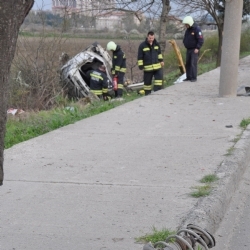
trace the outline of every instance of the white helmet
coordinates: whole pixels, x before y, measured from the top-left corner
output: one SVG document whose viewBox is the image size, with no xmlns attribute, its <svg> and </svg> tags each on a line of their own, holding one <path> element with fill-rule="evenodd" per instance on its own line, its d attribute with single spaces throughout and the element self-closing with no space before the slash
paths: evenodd
<svg viewBox="0 0 250 250">
<path fill-rule="evenodd" d="M 182 24 L 183 22 L 183 24 L 187 24 L 191 27 L 194 23 L 194 21 L 192 17 L 190 16 L 186 16 L 183 20 Z"/>
<path fill-rule="evenodd" d="M 108 42 L 107 46 L 107 50 L 111 50 L 115 51 L 117 47 L 117 46 L 113 41 L 109 41 L 111 42 Z"/>
</svg>

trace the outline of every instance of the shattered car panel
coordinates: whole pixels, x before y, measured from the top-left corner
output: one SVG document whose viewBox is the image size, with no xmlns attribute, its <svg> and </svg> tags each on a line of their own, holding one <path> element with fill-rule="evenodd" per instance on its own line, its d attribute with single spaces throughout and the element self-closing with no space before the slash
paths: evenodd
<svg viewBox="0 0 250 250">
<path fill-rule="evenodd" d="M 66 84 L 66 88 L 68 89 L 68 94 L 72 97 L 76 97 L 80 98 L 87 97 L 90 91 L 89 84 L 90 86 L 89 80 L 86 76 L 87 71 L 92 69 L 96 69 L 102 64 L 106 66 L 106 71 L 109 82 L 108 87 L 109 91 L 112 92 L 112 79 L 111 70 L 112 60 L 108 52 L 103 49 L 102 46 L 97 43 L 94 43 L 86 49 L 75 56 L 66 63 L 61 69 L 61 77 L 62 81 Z"/>
<path fill-rule="evenodd" d="M 106 66 L 106 73 L 109 81 L 108 88 L 109 93 L 112 97 L 114 95 L 111 70 L 112 66 L 112 59 L 106 50 L 99 44 L 96 42 L 66 62 L 61 69 L 61 79 L 68 91 L 68 96 L 76 98 L 83 98 L 89 96 L 90 93 L 89 80 L 86 76 L 87 71 L 93 69 L 97 69 L 101 63 Z M 139 90 L 143 88 L 143 82 L 138 83 L 127 85 L 126 88 L 128 90 Z"/>
</svg>

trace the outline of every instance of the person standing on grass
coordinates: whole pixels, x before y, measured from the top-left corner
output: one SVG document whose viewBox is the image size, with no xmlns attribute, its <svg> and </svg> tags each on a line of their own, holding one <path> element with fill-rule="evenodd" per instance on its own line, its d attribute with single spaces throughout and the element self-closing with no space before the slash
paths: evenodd
<svg viewBox="0 0 250 250">
<path fill-rule="evenodd" d="M 149 31 L 146 40 L 142 42 L 139 46 L 138 51 L 138 63 L 139 69 L 144 71 L 144 77 L 143 75 L 144 83 L 144 87 L 145 95 L 149 95 L 151 93 L 152 87 L 152 80 L 154 76 L 154 86 L 153 90 L 156 91 L 162 89 L 163 81 L 163 72 L 162 67 L 164 66 L 163 57 L 162 55 L 160 46 L 158 42 L 156 41 L 155 36 L 153 31 Z"/>
<path fill-rule="evenodd" d="M 192 17 L 190 16 L 186 16 L 183 20 L 183 24 L 185 25 L 186 29 L 185 34 L 183 40 L 184 45 L 187 50 L 186 53 L 186 79 L 183 81 L 187 81 L 196 82 L 197 80 L 197 68 L 199 52 L 204 42 L 204 40 L 203 35 L 201 30 L 194 21 Z"/>
<path fill-rule="evenodd" d="M 110 41 L 107 45 L 107 50 L 108 50 L 113 52 L 112 61 L 112 67 L 111 72 L 113 77 L 117 77 L 118 81 L 118 88 L 116 92 L 115 90 L 115 96 L 118 98 L 122 98 L 123 94 L 124 78 L 126 71 L 126 58 L 125 54 L 122 50 L 121 47 L 114 42 L 112 41 Z"/>
</svg>

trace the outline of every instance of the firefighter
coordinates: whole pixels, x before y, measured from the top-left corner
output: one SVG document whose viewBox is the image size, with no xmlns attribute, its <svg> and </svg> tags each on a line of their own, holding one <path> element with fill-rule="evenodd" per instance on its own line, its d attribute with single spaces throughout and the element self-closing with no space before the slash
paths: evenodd
<svg viewBox="0 0 250 250">
<path fill-rule="evenodd" d="M 146 40 L 139 45 L 138 52 L 138 63 L 139 69 L 144 71 L 144 87 L 145 95 L 147 95 L 151 93 L 152 87 L 152 80 L 154 76 L 154 91 L 158 91 L 162 88 L 163 80 L 163 72 L 162 67 L 164 66 L 163 57 L 161 51 L 160 45 L 159 44 L 156 40 L 153 31 L 149 31 Z"/>
<path fill-rule="evenodd" d="M 97 69 L 93 70 L 89 70 L 87 73 L 87 76 L 90 80 L 90 91 L 96 95 L 101 99 L 105 100 L 105 101 L 110 99 L 108 93 L 108 81 L 109 81 L 106 74 L 106 68 L 104 65 L 100 65 Z"/>
<path fill-rule="evenodd" d="M 197 80 L 197 67 L 198 61 L 199 51 L 202 46 L 204 42 L 204 40 L 203 35 L 201 30 L 194 21 L 192 17 L 190 16 L 186 16 L 183 20 L 183 24 L 185 24 L 186 29 L 185 34 L 183 40 L 184 45 L 187 50 L 186 51 L 186 79 L 183 81 L 187 81 L 196 82 Z"/>
<path fill-rule="evenodd" d="M 107 50 L 108 50 L 113 52 L 112 63 L 112 67 L 111 71 L 113 78 L 116 77 L 118 82 L 118 88 L 116 92 L 115 90 L 115 96 L 118 98 L 122 98 L 123 94 L 124 78 L 126 71 L 126 58 L 125 54 L 122 50 L 121 47 L 114 42 L 112 41 L 110 41 L 107 45 Z"/>
</svg>

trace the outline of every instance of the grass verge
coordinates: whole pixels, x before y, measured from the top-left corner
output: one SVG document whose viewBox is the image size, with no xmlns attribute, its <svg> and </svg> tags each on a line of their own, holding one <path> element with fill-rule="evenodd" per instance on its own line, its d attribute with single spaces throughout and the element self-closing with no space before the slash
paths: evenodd
<svg viewBox="0 0 250 250">
<path fill-rule="evenodd" d="M 135 92 L 124 92 L 124 101 L 102 102 L 104 101 L 90 103 L 83 105 L 81 103 L 67 102 L 63 106 L 46 111 L 34 112 L 28 112 L 28 114 L 17 116 L 12 117 L 10 116 L 7 122 L 6 126 L 5 145 L 5 149 L 7 149 L 18 143 L 25 141 L 44 134 L 64 126 L 75 123 L 77 121 L 99 114 L 136 99 L 142 97 Z M 171 73 L 164 77 L 164 88 L 168 87 L 172 85 L 175 78 L 178 73 L 176 71 Z"/>
<path fill-rule="evenodd" d="M 65 106 L 60 107 L 52 109 L 48 111 L 32 112 L 22 114 L 18 116 L 9 117 L 7 121 L 6 127 L 5 144 L 5 149 L 9 148 L 16 144 L 30 139 L 54 130 L 61 127 L 71 124 L 75 123 L 75 122 L 92 116 L 106 111 L 114 108 L 126 102 L 131 101 L 139 97 L 136 93 L 132 93 L 124 97 L 124 101 L 104 102 L 96 102 L 85 104 L 70 102 Z"/>
</svg>

